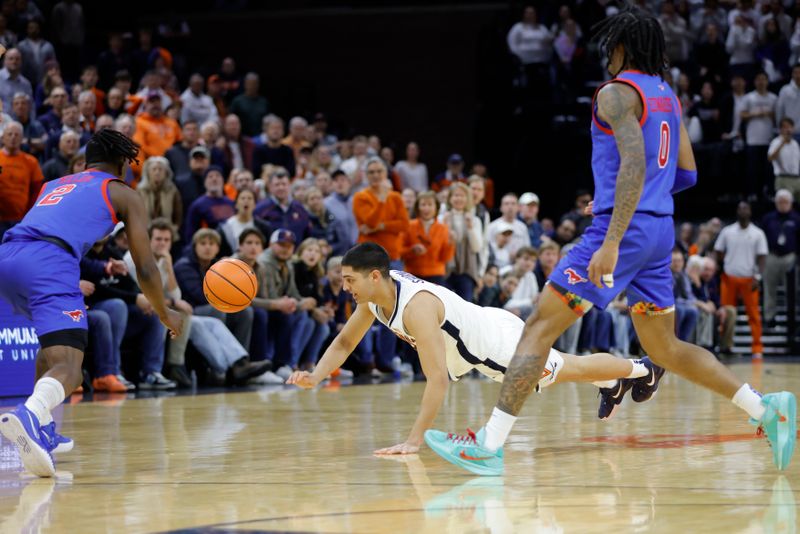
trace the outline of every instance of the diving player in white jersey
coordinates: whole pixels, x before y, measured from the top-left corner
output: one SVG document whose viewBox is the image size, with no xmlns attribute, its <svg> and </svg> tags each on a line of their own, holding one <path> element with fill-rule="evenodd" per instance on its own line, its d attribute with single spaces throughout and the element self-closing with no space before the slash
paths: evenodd
<svg viewBox="0 0 800 534">
<path fill-rule="evenodd" d="M 416 348 L 427 381 L 419 413 L 405 443 L 375 451 L 376 454 L 412 454 L 418 451 L 442 404 L 450 380 L 455 381 L 473 369 L 501 383 L 524 327 L 524 322 L 512 313 L 497 308 L 481 307 L 466 301 L 448 289 L 420 280 L 406 272 L 389 270 L 389 256 L 383 248 L 373 243 L 362 243 L 348 251 L 342 261 L 344 289 L 352 294 L 358 306 L 343 328 L 325 352 L 313 372 L 295 371 L 286 382 L 304 388 L 313 388 L 342 365 L 367 332 L 376 318 L 401 338 Z M 539 383 L 540 389 L 559 382 L 591 382 L 599 387 L 612 388 L 626 379 L 632 382 L 634 400 L 641 402 L 649 399 L 656 390 L 664 371 L 647 360 L 627 360 L 603 353 L 580 357 L 551 350 Z M 603 419 L 610 417 L 624 396 L 603 396 L 598 414 Z"/>
</svg>

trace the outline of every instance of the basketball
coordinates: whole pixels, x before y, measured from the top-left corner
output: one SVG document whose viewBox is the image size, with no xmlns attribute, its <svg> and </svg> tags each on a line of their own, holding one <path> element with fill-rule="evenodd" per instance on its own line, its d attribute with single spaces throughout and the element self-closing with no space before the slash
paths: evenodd
<svg viewBox="0 0 800 534">
<path fill-rule="evenodd" d="M 258 286 L 256 275 L 249 265 L 240 260 L 231 258 L 225 258 L 211 266 L 204 277 L 203 288 L 206 299 L 215 309 L 227 313 L 239 312 L 249 306 L 257 292 Z"/>
</svg>

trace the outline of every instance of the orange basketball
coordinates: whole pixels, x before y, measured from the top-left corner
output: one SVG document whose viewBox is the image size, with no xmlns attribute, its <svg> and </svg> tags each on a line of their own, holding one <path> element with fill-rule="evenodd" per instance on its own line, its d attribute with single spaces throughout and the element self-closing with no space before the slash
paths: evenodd
<svg viewBox="0 0 800 534">
<path fill-rule="evenodd" d="M 204 278 L 203 288 L 206 299 L 215 309 L 227 313 L 235 313 L 248 307 L 257 293 L 258 285 L 256 274 L 247 264 L 240 260 L 231 258 L 226 258 L 217 262 L 209 268 Z"/>
</svg>

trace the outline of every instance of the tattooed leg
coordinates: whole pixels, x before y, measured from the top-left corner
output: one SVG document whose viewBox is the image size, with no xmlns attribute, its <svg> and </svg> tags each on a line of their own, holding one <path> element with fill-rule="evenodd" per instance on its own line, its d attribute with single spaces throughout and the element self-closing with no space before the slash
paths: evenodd
<svg viewBox="0 0 800 534">
<path fill-rule="evenodd" d="M 516 350 L 504 376 L 497 408 L 506 413 L 516 417 L 525 401 L 538 383 L 551 348 L 560 335 L 592 305 L 557 285 L 550 283 L 542 295 L 536 312 L 528 320 Z"/>
</svg>

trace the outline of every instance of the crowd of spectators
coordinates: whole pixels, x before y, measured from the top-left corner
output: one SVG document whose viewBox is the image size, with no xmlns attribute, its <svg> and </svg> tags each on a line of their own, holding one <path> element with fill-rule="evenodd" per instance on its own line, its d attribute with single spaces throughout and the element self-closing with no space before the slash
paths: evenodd
<svg viewBox="0 0 800 534">
<path fill-rule="evenodd" d="M 0 237 L 32 207 L 43 182 L 86 169 L 82 148 L 95 130 L 112 127 L 140 143 L 139 163 L 131 166 L 125 181 L 140 193 L 150 218 L 151 246 L 161 272 L 167 303 L 184 316 L 183 335 L 170 340 L 138 285 L 123 226 L 95 246 L 81 263 L 81 287 L 89 307 L 91 357 L 87 364 L 95 390 L 165 389 L 192 386 L 191 367 L 204 384 L 280 383 L 295 369 L 312 367 L 352 312 L 355 304 L 342 288 L 341 256 L 357 242 L 376 241 L 389 252 L 393 267 L 448 287 L 468 301 L 503 308 L 525 319 L 534 311 L 548 275 L 591 223 L 589 191 L 577 191 L 574 209 L 557 219 L 539 218 L 541 200 L 535 192 L 497 194 L 486 165 L 453 154 L 429 171 L 418 143 L 408 141 L 401 159 L 376 135 L 336 136 L 323 113 L 285 120 L 272 112 L 255 72 L 239 75 L 234 59 L 227 57 L 213 75 L 191 74 L 182 92 L 167 49 L 153 45 L 153 32 L 141 30 L 135 47 L 113 33 L 106 51 L 71 77 L 60 70 L 71 43 L 55 21 L 80 19 L 78 2 L 59 2 L 52 11 L 50 32 L 63 44 L 54 47 L 42 39 L 43 18 L 32 2 L 3 2 L 18 7 L 0 13 L 0 41 L 9 47 L 0 76 L 0 160 Z M 790 71 L 777 45 L 793 27 L 780 2 L 764 3 L 757 12 L 746 1 L 727 14 L 713 2 L 667 2 L 660 7 L 673 64 L 684 70 L 674 79 L 688 120 L 701 124 L 700 147 L 726 142 L 750 165 L 749 177 L 761 176 L 752 192 L 774 198 L 776 209 L 755 226 L 747 201 L 739 204 L 735 223 L 724 228 L 719 219 L 680 226 L 672 261 L 679 337 L 725 352 L 731 350 L 737 298 L 744 302 L 753 336 L 753 354 L 762 355 L 759 289 L 763 277 L 765 326 L 775 327 L 777 286 L 795 264 L 800 217 L 791 207 L 800 190 L 800 147 L 795 138 L 794 92 L 800 91 L 800 67 Z M 556 76 L 573 84 L 580 77 L 571 68 L 586 33 L 563 6 L 553 29 L 541 25 L 532 7 L 508 35 L 509 47 L 533 77 Z M 593 309 L 559 340 L 558 349 L 573 353 L 607 350 L 627 357 L 635 341 L 624 293 L 606 310 Z M 259 291 L 250 308 L 228 315 L 212 308 L 204 299 L 202 279 L 214 261 L 232 255 L 251 265 L 259 280 Z M 387 329 L 374 326 L 340 373 L 413 373 L 415 355 Z M 765 188 L 769 161 L 774 165 L 776 193 Z M 728 100 L 713 97 L 729 79 L 733 91 Z M 774 69 L 763 74 L 754 62 L 771 58 Z M 768 87 L 794 77 L 775 97 Z M 553 50 L 562 64 L 551 72 Z M 745 83 L 754 81 L 755 89 L 746 94 Z M 750 52 L 740 41 L 750 35 Z M 772 139 L 776 119 L 781 132 Z"/>
</svg>

